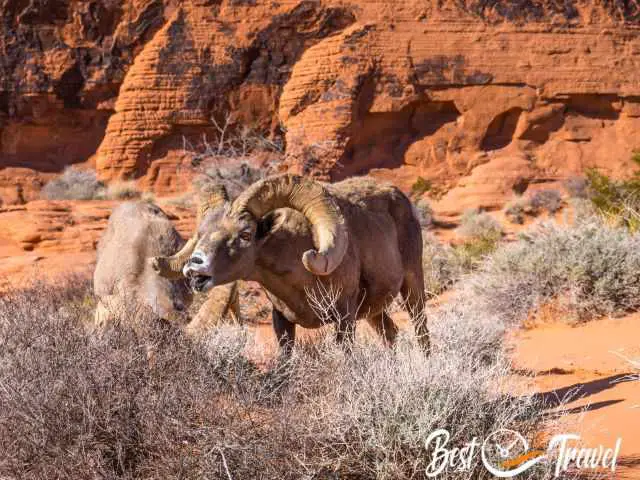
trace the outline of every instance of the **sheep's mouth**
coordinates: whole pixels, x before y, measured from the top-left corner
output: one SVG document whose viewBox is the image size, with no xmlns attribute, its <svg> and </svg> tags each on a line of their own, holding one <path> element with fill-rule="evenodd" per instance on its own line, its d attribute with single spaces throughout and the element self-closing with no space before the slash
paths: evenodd
<svg viewBox="0 0 640 480">
<path fill-rule="evenodd" d="M 193 275 L 190 279 L 190 285 L 193 290 L 197 292 L 203 292 L 209 289 L 213 285 L 213 281 L 212 277 L 206 275 L 199 274 Z"/>
</svg>

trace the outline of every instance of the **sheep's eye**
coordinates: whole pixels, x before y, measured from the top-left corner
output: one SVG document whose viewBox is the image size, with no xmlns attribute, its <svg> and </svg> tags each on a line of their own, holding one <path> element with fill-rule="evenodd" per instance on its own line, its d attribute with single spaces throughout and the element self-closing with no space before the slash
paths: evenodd
<svg viewBox="0 0 640 480">
<path fill-rule="evenodd" d="M 252 238 L 252 233 L 249 231 L 242 231 L 239 236 L 241 240 L 245 241 L 246 242 L 250 242 Z"/>
</svg>

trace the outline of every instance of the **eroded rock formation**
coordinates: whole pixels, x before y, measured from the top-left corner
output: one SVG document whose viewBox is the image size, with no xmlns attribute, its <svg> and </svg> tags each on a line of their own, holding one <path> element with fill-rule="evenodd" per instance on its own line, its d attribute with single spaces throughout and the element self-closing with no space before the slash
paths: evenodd
<svg viewBox="0 0 640 480">
<path fill-rule="evenodd" d="M 640 7 L 637 1 L 527 0 L 523 2 L 462 0 L 415 2 L 235 0 L 178 2 L 167 0 L 135 0 L 124 2 L 57 0 L 51 2 L 4 0 L 1 6 L 3 29 L 0 38 L 0 194 L 5 203 L 18 203 L 35 198 L 42 182 L 65 165 L 89 161 L 104 179 L 139 178 L 142 185 L 161 194 L 184 190 L 185 142 L 214 133 L 215 123 L 229 114 L 233 125 L 254 127 L 268 135 L 285 135 L 288 168 L 332 180 L 371 171 L 381 176 L 393 176 L 407 187 L 420 175 L 428 179 L 445 194 L 438 208 L 447 213 L 482 189 L 475 198 L 488 208 L 499 204 L 518 185 L 575 174 L 595 165 L 617 176 L 631 170 L 631 152 L 640 146 L 636 133 L 640 124 Z"/>
</svg>

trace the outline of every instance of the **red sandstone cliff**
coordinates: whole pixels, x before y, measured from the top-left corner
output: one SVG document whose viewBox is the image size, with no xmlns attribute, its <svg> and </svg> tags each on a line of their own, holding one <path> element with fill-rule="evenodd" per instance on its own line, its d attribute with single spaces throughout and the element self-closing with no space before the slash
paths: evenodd
<svg viewBox="0 0 640 480">
<path fill-rule="evenodd" d="M 631 151 L 640 146 L 635 134 L 640 123 L 640 6 L 636 0 L 611 2 L 531 0 L 519 2 L 463 0 L 415 2 L 230 0 L 181 2 L 145 0 L 125 2 L 56 0 L 48 2 L 4 0 L 1 5 L 3 27 L 0 39 L 0 193 L 6 204 L 35 198 L 42 181 L 69 164 L 92 160 L 103 179 L 135 177 L 162 194 L 184 188 L 175 172 L 183 160 L 183 138 L 198 138 L 212 130 L 212 117 L 221 118 L 229 112 L 236 125 L 252 125 L 272 135 L 284 131 L 290 168 L 334 179 L 378 169 L 397 169 L 398 178 L 429 177 L 455 193 L 466 185 L 496 182 L 495 176 L 508 169 L 516 181 L 553 178 L 596 165 L 618 174 L 628 168 Z"/>
<path fill-rule="evenodd" d="M 18 246 L 31 245 L 7 226 L 13 212 L 5 208 L 37 199 L 42 184 L 69 164 L 88 163 L 105 180 L 137 178 L 141 186 L 162 195 L 187 189 L 185 144 L 215 133 L 214 121 L 229 117 L 235 127 L 249 126 L 271 136 L 284 136 L 289 169 L 333 180 L 367 172 L 393 180 L 408 189 L 419 175 L 433 182 L 440 194 L 435 206 L 439 214 L 454 214 L 469 206 L 498 207 L 518 189 L 582 172 L 587 167 L 596 166 L 616 176 L 631 170 L 630 153 L 640 147 L 640 6 L 638 0 L 597 1 L 567 0 L 444 0 L 375 2 L 343 0 L 269 2 L 262 0 L 191 1 L 134 0 L 126 2 L 61 0 L 43 1 L 1 0 L 0 9 L 0 198 L 5 207 L 0 230 Z M 48 217 L 61 215 L 38 203 L 26 209 Z"/>
</svg>

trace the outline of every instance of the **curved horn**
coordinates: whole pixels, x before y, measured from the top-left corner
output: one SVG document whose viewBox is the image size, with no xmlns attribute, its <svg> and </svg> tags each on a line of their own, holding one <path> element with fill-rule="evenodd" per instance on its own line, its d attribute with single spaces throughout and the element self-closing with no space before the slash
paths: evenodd
<svg viewBox="0 0 640 480">
<path fill-rule="evenodd" d="M 288 207 L 299 211 L 308 219 L 312 227 L 315 249 L 309 250 L 303 254 L 302 261 L 306 269 L 317 275 L 330 275 L 341 263 L 348 247 L 348 234 L 344 218 L 334 199 L 320 183 L 294 175 L 285 174 L 258 181 L 242 193 L 232 204 L 232 212 L 240 213 L 247 211 L 258 219 L 274 209 Z"/>
<path fill-rule="evenodd" d="M 203 187 L 199 194 L 199 205 L 197 210 L 196 223 L 196 230 L 193 235 L 178 252 L 171 256 L 160 256 L 151 258 L 151 266 L 160 276 L 172 279 L 176 279 L 182 277 L 182 269 L 189 259 L 199 239 L 197 228 L 207 211 L 228 202 L 228 195 L 224 185 L 208 184 Z"/>
</svg>

